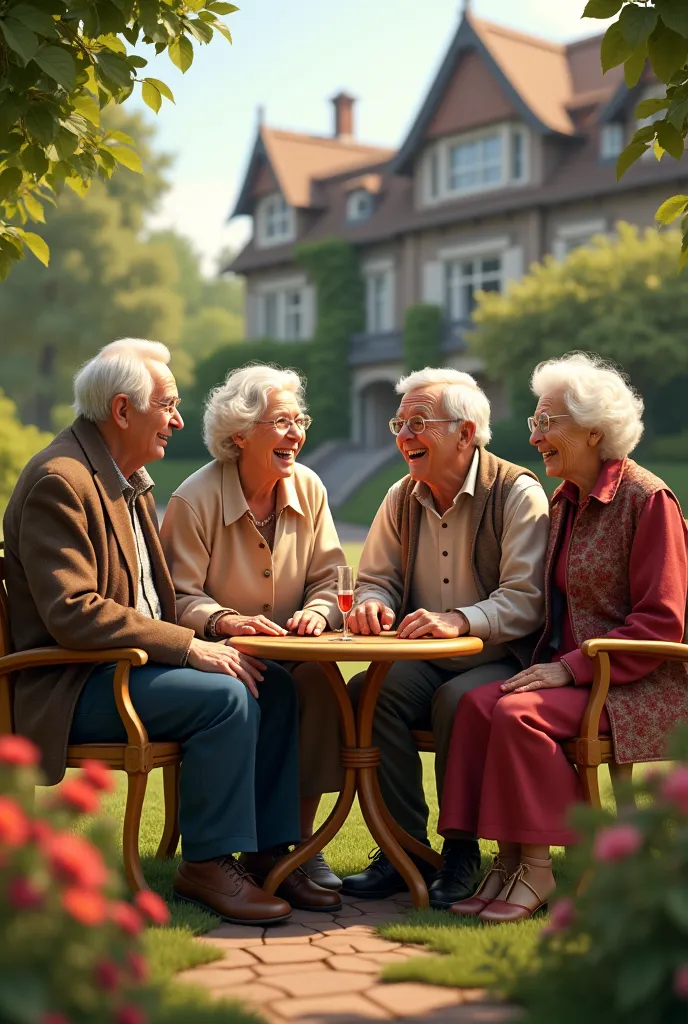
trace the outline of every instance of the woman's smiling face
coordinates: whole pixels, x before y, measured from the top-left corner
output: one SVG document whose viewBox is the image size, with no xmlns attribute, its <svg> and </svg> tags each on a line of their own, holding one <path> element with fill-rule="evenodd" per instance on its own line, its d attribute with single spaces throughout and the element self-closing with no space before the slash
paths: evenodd
<svg viewBox="0 0 688 1024">
<path fill-rule="evenodd" d="M 548 476 L 575 481 L 588 472 L 593 463 L 599 461 L 597 446 L 601 436 L 599 432 L 577 424 L 566 407 L 563 389 L 542 395 L 539 400 L 534 415 L 535 424 L 531 433 L 530 442 L 540 453 Z M 550 418 L 548 429 L 544 433 L 538 422 L 543 413 Z"/>
<path fill-rule="evenodd" d="M 251 462 L 254 468 L 260 467 L 266 480 L 271 479 L 277 480 L 293 476 L 295 460 L 305 441 L 305 430 L 299 428 L 294 421 L 300 416 L 302 411 L 293 393 L 289 391 L 273 391 L 269 393 L 267 408 L 260 421 L 244 437 L 237 439 L 241 446 L 240 461 Z M 282 417 L 290 421 L 287 431 L 280 429 L 270 422 Z"/>
</svg>

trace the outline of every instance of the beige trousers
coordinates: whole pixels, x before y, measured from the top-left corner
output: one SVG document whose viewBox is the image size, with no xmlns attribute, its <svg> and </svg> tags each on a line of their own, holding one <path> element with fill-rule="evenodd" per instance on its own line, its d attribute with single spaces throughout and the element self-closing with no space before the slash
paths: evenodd
<svg viewBox="0 0 688 1024">
<path fill-rule="evenodd" d="M 302 797 L 315 797 L 328 792 L 338 792 L 343 786 L 343 771 L 340 759 L 341 735 L 337 705 L 332 689 L 320 665 L 306 662 L 286 665 L 295 682 L 298 696 L 299 715 L 300 792 Z"/>
</svg>

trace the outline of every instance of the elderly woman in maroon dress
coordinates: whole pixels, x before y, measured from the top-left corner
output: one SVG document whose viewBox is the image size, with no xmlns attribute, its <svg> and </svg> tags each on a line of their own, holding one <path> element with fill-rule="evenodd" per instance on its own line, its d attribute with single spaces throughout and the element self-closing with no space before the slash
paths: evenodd
<svg viewBox="0 0 688 1024">
<path fill-rule="evenodd" d="M 549 847 L 574 843 L 575 836 L 566 823 L 568 808 L 582 797 L 577 773 L 565 756 L 559 742 L 577 735 L 589 697 L 594 663 L 580 652 L 581 643 L 590 638 L 679 641 L 683 639 L 688 579 L 687 531 L 679 503 L 665 483 L 627 457 L 641 438 L 643 402 L 616 370 L 593 356 L 575 353 L 537 366 L 531 386 L 539 402 L 529 422 L 530 442 L 541 453 L 547 475 L 564 479 L 551 500 L 551 528 L 545 568 L 547 615 L 545 629 L 536 649 L 532 666 L 505 682 L 485 685 L 463 696 L 456 715 L 446 774 L 439 831 L 448 839 L 475 834 L 498 842 L 499 854 L 472 898 L 453 905 L 452 912 L 491 921 L 526 919 L 547 903 L 555 888 Z M 613 735 L 616 760 L 622 764 L 662 758 L 667 736 L 676 721 L 688 718 L 688 670 L 685 664 L 617 654 L 611 658 L 611 685 L 599 730 Z"/>
</svg>

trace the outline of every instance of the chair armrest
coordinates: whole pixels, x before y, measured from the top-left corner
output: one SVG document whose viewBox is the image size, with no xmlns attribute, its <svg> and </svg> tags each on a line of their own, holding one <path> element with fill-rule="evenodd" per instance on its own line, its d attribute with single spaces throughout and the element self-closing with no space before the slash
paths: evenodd
<svg viewBox="0 0 688 1024">
<path fill-rule="evenodd" d="M 659 641 L 644 641 L 599 638 L 585 641 L 581 648 L 583 654 L 591 658 L 596 657 L 600 652 L 611 653 L 632 653 L 657 659 L 670 660 L 688 660 L 688 644 Z"/>
<path fill-rule="evenodd" d="M 131 668 L 145 665 L 148 660 L 147 652 L 136 648 L 115 648 L 90 651 L 84 650 L 73 650 L 57 647 L 44 647 L 10 654 L 0 658 L 0 677 L 21 670 L 72 664 L 116 664 L 113 688 L 117 709 L 126 731 L 129 746 L 137 748 L 125 761 L 132 766 L 129 770 L 137 770 L 136 765 L 149 764 L 148 750 L 149 742 L 147 732 L 134 707 L 129 692 L 129 674 Z"/>
</svg>

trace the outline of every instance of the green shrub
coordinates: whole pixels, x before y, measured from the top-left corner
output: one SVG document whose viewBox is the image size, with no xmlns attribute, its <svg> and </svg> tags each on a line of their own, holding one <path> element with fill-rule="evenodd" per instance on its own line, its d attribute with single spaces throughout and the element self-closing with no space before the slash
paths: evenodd
<svg viewBox="0 0 688 1024">
<path fill-rule="evenodd" d="M 511 987 L 510 995 L 527 1006 L 527 1024 L 578 1024 L 582 1020 L 590 1024 L 684 1024 L 688 1017 L 688 763 L 681 763 L 666 774 L 648 771 L 641 782 L 622 793 L 618 819 L 608 812 L 581 806 L 574 811 L 573 824 L 583 838 L 581 845 L 568 851 L 576 884 L 554 904 L 549 925 L 532 969 Z M 683 727 L 674 743 L 674 756 L 688 762 L 688 727 Z"/>
<path fill-rule="evenodd" d="M 51 435 L 40 431 L 33 425 L 24 426 L 19 420 L 15 403 L 5 396 L 0 389 L 0 520 L 19 475 L 30 458 L 51 441 Z"/>
<path fill-rule="evenodd" d="M 531 462 L 538 457 L 536 450 L 529 443 L 529 436 L 525 419 L 513 417 L 507 420 L 502 420 L 491 424 L 492 438 L 488 448 L 496 455 L 509 461 L 519 464 L 526 462 Z"/>
<path fill-rule="evenodd" d="M 407 374 L 428 366 L 438 366 L 442 362 L 440 350 L 443 314 L 439 306 L 427 303 L 422 303 L 409 307 L 406 311 L 404 323 L 404 357 Z"/>
<path fill-rule="evenodd" d="M 688 460 L 688 431 L 678 434 L 654 437 L 647 445 L 643 451 L 648 450 L 648 458 L 655 459 L 659 461 L 680 462 Z"/>
</svg>

